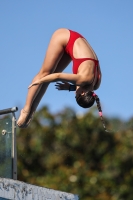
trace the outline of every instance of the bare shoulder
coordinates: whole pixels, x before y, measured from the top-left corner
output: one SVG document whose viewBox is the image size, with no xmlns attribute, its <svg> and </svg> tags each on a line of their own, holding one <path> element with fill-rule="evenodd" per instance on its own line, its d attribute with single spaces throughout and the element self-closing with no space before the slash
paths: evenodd
<svg viewBox="0 0 133 200">
<path fill-rule="evenodd" d="M 79 74 L 78 75 L 77 85 L 86 86 L 86 85 L 90 85 L 93 79 L 93 74 L 92 76 L 90 75 L 88 76 L 87 74 L 87 76 Z"/>
<path fill-rule="evenodd" d="M 96 83 L 94 87 L 94 90 L 97 90 L 99 87 L 101 83 L 102 75 L 100 67 L 100 64 L 98 67 L 98 77 Z"/>
</svg>

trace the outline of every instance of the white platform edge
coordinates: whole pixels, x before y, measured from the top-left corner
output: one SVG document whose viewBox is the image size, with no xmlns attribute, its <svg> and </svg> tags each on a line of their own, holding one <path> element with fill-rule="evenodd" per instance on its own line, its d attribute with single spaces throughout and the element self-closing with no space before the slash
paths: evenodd
<svg viewBox="0 0 133 200">
<path fill-rule="evenodd" d="M 17 180 L 2 178 L 0 178 L 0 197 L 9 199 L 14 200 L 79 200 L 79 199 L 78 195 L 76 195 L 69 193 L 63 192 L 56 190 L 46 188 L 33 185 L 22 182 Z"/>
</svg>

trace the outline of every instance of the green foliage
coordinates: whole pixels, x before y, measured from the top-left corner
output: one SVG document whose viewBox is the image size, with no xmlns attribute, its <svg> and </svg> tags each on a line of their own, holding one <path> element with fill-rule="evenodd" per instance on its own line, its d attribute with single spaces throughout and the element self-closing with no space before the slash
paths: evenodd
<svg viewBox="0 0 133 200">
<path fill-rule="evenodd" d="M 100 119 L 95 114 L 95 109 L 88 112 L 82 116 L 78 115 L 70 108 L 66 108 L 55 115 L 50 113 L 47 107 L 44 107 L 37 112 L 29 128 L 18 130 L 17 138 L 18 150 L 18 179 L 29 183 L 54 189 L 74 193 L 79 195 L 80 199 L 85 200 L 126 200 L 124 199 L 132 200 L 133 198 L 132 190 L 133 180 L 133 136 L 132 131 L 129 127 L 132 123 L 132 119 L 128 122 L 125 123 L 118 119 L 106 119 L 107 128 L 108 127 L 118 132 L 105 132 L 102 126 Z"/>
</svg>

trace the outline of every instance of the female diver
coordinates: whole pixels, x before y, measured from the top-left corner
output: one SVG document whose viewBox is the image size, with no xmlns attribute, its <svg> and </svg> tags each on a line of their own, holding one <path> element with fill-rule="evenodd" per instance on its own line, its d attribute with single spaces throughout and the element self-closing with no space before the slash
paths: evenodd
<svg viewBox="0 0 133 200">
<path fill-rule="evenodd" d="M 21 128 L 25 128 L 29 125 L 35 111 L 50 82 L 56 82 L 56 89 L 61 90 L 76 91 L 76 95 L 75 97 L 78 105 L 84 108 L 88 108 L 92 106 L 96 100 L 100 115 L 102 117 L 102 113 L 98 97 L 93 91 L 98 89 L 100 85 L 101 81 L 101 72 L 99 62 L 96 54 L 90 45 L 84 37 L 80 34 L 74 31 L 64 28 L 62 28 L 55 31 L 52 36 L 48 47 L 44 61 L 40 70 L 38 74 L 33 78 L 32 82 L 28 88 L 28 92 L 26 102 L 23 109 L 21 111 L 20 116 L 16 124 Z M 61 72 L 68 66 L 71 61 L 73 61 L 73 69 L 72 67 L 73 72 L 72 74 L 66 73 Z"/>
</svg>

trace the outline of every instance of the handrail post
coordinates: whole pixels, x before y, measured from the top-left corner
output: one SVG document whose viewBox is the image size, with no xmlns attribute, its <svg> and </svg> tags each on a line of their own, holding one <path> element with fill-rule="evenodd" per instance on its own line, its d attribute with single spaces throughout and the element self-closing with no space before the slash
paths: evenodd
<svg viewBox="0 0 133 200">
<path fill-rule="evenodd" d="M 13 169 L 12 167 L 13 171 L 13 179 L 16 180 L 17 180 L 17 152 L 16 137 L 16 119 L 14 111 L 12 114 L 12 165 Z"/>
</svg>

